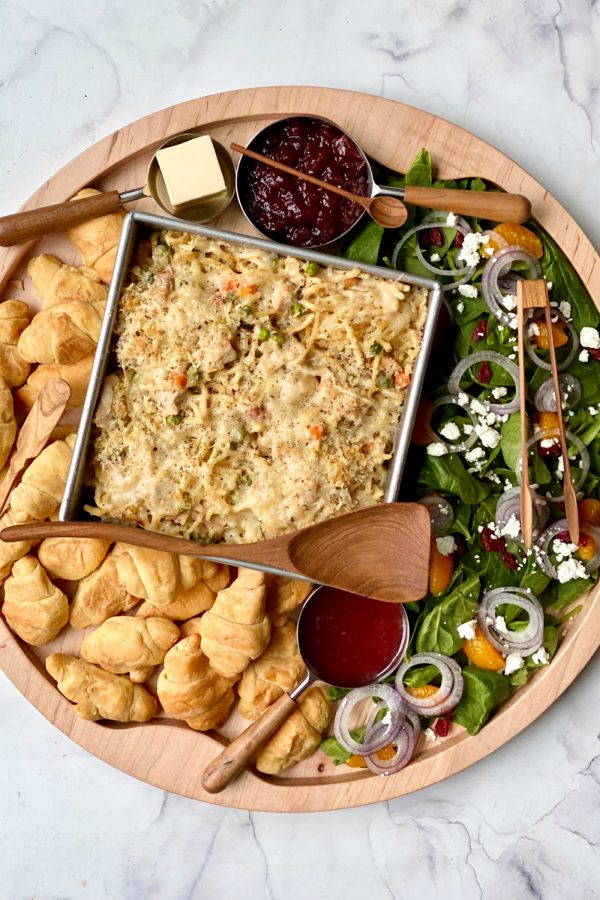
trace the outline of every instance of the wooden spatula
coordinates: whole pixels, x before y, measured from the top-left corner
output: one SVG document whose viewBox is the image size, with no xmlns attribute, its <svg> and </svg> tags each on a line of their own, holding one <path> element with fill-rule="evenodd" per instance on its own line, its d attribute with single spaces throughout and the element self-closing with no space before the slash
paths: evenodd
<svg viewBox="0 0 600 900">
<path fill-rule="evenodd" d="M 52 379 L 45 384 L 38 395 L 19 432 L 16 443 L 9 461 L 8 468 L 0 485 L 0 516 L 4 511 L 5 506 L 13 486 L 29 461 L 37 457 L 46 445 L 54 428 L 58 423 L 69 401 L 71 389 L 68 383 L 61 379 Z"/>
<path fill-rule="evenodd" d="M 544 279 L 526 280 L 520 279 L 517 285 L 519 360 L 520 379 L 521 445 L 522 475 L 521 484 L 521 528 L 525 546 L 530 547 L 532 542 L 532 528 L 533 506 L 529 483 L 527 441 L 527 423 L 525 409 L 526 382 L 525 377 L 525 354 L 524 339 L 525 309 L 539 309 L 544 311 L 546 328 L 548 335 L 548 345 L 556 405 L 556 410 L 563 465 L 563 491 L 566 515 L 571 542 L 579 544 L 579 524 L 577 498 L 571 473 L 562 407 L 562 402 L 552 327 L 551 312 L 547 283 Z"/>
<path fill-rule="evenodd" d="M 150 548 L 256 568 L 269 567 L 281 572 L 320 584 L 328 585 L 384 601 L 407 603 L 421 598 L 427 593 L 430 543 L 430 518 L 426 507 L 413 503 L 389 503 L 354 511 L 271 540 L 250 544 L 225 545 L 221 544 L 203 545 L 187 540 L 126 526 L 100 522 L 42 522 L 7 527 L 0 532 L 2 541 L 36 540 L 51 536 L 104 538 Z"/>
</svg>

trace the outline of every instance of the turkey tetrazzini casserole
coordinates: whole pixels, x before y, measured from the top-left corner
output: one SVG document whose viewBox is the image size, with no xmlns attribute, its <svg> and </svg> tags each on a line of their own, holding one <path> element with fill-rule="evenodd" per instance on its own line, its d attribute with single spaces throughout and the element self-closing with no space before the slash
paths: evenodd
<svg viewBox="0 0 600 900">
<path fill-rule="evenodd" d="M 152 233 L 151 250 L 133 266 L 120 300 L 116 347 L 117 373 L 107 376 L 97 411 L 94 462 L 95 505 L 87 510 L 106 519 L 136 522 L 143 527 L 204 541 L 249 542 L 269 538 L 381 500 L 399 418 L 427 314 L 427 290 L 352 270 L 329 268 L 200 236 L 168 231 Z"/>
</svg>

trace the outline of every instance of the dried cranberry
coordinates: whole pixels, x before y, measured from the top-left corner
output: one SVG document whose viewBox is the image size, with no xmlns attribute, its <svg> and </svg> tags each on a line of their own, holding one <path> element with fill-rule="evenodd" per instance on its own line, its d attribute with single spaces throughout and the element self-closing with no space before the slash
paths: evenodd
<svg viewBox="0 0 600 900">
<path fill-rule="evenodd" d="M 441 228 L 437 227 L 434 227 L 419 233 L 419 243 L 421 247 L 425 247 L 434 246 L 439 247 L 443 246 L 444 240 Z"/>
<path fill-rule="evenodd" d="M 435 723 L 434 728 L 436 735 L 441 738 L 447 736 L 449 732 L 451 723 L 451 715 L 452 714 L 448 713 L 442 717 L 438 718 Z"/>
<path fill-rule="evenodd" d="M 499 551 L 501 552 L 505 550 L 506 544 L 504 538 L 495 534 L 489 527 L 484 526 L 481 533 L 481 539 L 484 550 L 488 552 L 495 551 Z"/>
<path fill-rule="evenodd" d="M 556 538 L 566 543 L 571 543 L 571 539 L 570 532 L 567 530 L 563 530 L 556 535 Z"/>
<path fill-rule="evenodd" d="M 459 248 L 463 246 L 464 238 L 464 234 L 463 236 L 462 232 L 457 232 L 453 241 L 453 247 L 455 247 Z"/>
<path fill-rule="evenodd" d="M 502 560 L 509 570 L 515 572 L 518 568 L 518 561 L 516 557 L 511 553 L 505 550 L 501 550 L 501 556 Z"/>
<path fill-rule="evenodd" d="M 480 366 L 477 372 L 476 378 L 480 382 L 484 384 L 488 384 L 491 380 L 493 375 L 492 370 L 490 364 L 485 360 Z"/>
<path fill-rule="evenodd" d="M 537 447 L 538 455 L 542 458 L 556 459 L 561 456 L 561 448 L 558 440 L 549 446 L 542 446 L 542 442 L 538 442 Z"/>
<path fill-rule="evenodd" d="M 478 322 L 472 332 L 471 339 L 473 342 L 477 342 L 486 338 L 487 336 L 488 324 L 487 320 L 482 320 Z"/>
<path fill-rule="evenodd" d="M 600 348 L 590 348 L 588 351 L 590 356 L 596 361 L 600 361 Z"/>
<path fill-rule="evenodd" d="M 460 557 L 464 556 L 468 550 L 468 546 L 465 538 L 461 535 L 454 535 L 455 547 L 454 552 L 455 556 Z"/>
<path fill-rule="evenodd" d="M 590 542 L 590 538 L 587 534 L 581 533 L 580 532 L 579 541 L 579 546 L 580 548 L 584 548 L 588 546 Z"/>
</svg>

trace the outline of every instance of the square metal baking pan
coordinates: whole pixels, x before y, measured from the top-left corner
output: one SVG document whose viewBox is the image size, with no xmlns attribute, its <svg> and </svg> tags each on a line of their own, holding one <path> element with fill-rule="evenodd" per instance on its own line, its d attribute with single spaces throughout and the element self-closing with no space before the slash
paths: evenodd
<svg viewBox="0 0 600 900">
<path fill-rule="evenodd" d="M 216 229 L 162 216 L 133 212 L 126 216 L 117 254 L 104 317 L 67 480 L 65 492 L 59 513 L 59 521 L 67 521 L 77 518 L 91 518 L 83 512 L 82 493 L 86 479 L 94 415 L 108 366 L 121 293 L 141 230 L 171 230 L 199 235 L 302 260 L 346 270 L 358 268 L 366 273 L 424 288 L 428 290 L 428 312 L 423 332 L 421 347 L 415 362 L 411 379 L 397 429 L 393 453 L 388 470 L 385 489 L 385 501 L 391 502 L 397 499 L 410 441 L 411 433 L 423 383 L 442 297 L 442 289 L 436 281 L 381 267 L 360 264 L 354 261 L 316 251 L 298 249 L 271 241 Z"/>
</svg>

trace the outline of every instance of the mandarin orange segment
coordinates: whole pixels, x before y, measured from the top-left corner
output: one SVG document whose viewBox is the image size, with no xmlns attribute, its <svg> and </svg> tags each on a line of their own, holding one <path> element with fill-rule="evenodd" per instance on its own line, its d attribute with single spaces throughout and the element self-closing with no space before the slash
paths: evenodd
<svg viewBox="0 0 600 900">
<path fill-rule="evenodd" d="M 585 498 L 579 505 L 579 516 L 582 521 L 594 525 L 600 525 L 600 501 L 592 498 Z"/>
<path fill-rule="evenodd" d="M 539 321 L 536 324 L 540 333 L 532 337 L 532 341 L 536 344 L 539 349 L 545 350 L 549 349 L 549 343 L 547 327 L 545 322 Z M 552 324 L 552 331 L 555 349 L 565 345 L 569 339 L 564 326 L 561 321 Z"/>
<path fill-rule="evenodd" d="M 487 243 L 483 244 L 480 251 L 484 257 L 491 257 L 500 251 L 506 244 L 505 240 L 501 237 L 495 229 L 486 233 L 489 239 Z"/>
<path fill-rule="evenodd" d="M 454 558 L 452 554 L 446 556 L 440 553 L 437 547 L 435 539 L 431 541 L 430 563 L 429 568 L 429 589 L 431 594 L 436 595 L 444 591 L 448 586 L 451 580 L 454 570 Z"/>
<path fill-rule="evenodd" d="M 538 412 L 537 417 L 537 421 L 541 429 L 546 430 L 554 430 L 559 428 L 559 422 L 557 413 L 542 411 L 544 412 Z"/>
<path fill-rule="evenodd" d="M 479 668 L 494 671 L 501 671 L 505 666 L 505 660 L 501 653 L 495 648 L 490 643 L 477 625 L 475 631 L 475 638 L 464 640 L 462 648 L 469 661 Z"/>
<path fill-rule="evenodd" d="M 377 758 L 382 761 L 387 761 L 393 758 L 396 754 L 396 750 L 392 744 L 390 744 L 377 751 L 376 754 Z"/>
<path fill-rule="evenodd" d="M 582 561 L 586 562 L 592 559 L 595 555 L 597 551 L 597 545 L 595 540 L 590 536 L 586 534 L 581 534 L 577 554 L 578 558 Z"/>
<path fill-rule="evenodd" d="M 502 223 L 496 226 L 494 230 L 502 236 L 510 246 L 517 246 L 528 252 L 532 256 L 537 259 L 541 258 L 543 254 L 543 246 L 539 237 L 532 231 L 524 226 L 511 223 Z"/>
<path fill-rule="evenodd" d="M 438 690 L 437 686 L 429 684 L 418 686 L 404 686 L 407 693 L 418 699 L 427 698 L 434 695 Z"/>
<path fill-rule="evenodd" d="M 363 756 L 357 755 L 352 755 L 346 762 L 347 766 L 358 768 L 366 768 L 367 766 L 366 762 Z"/>
</svg>

